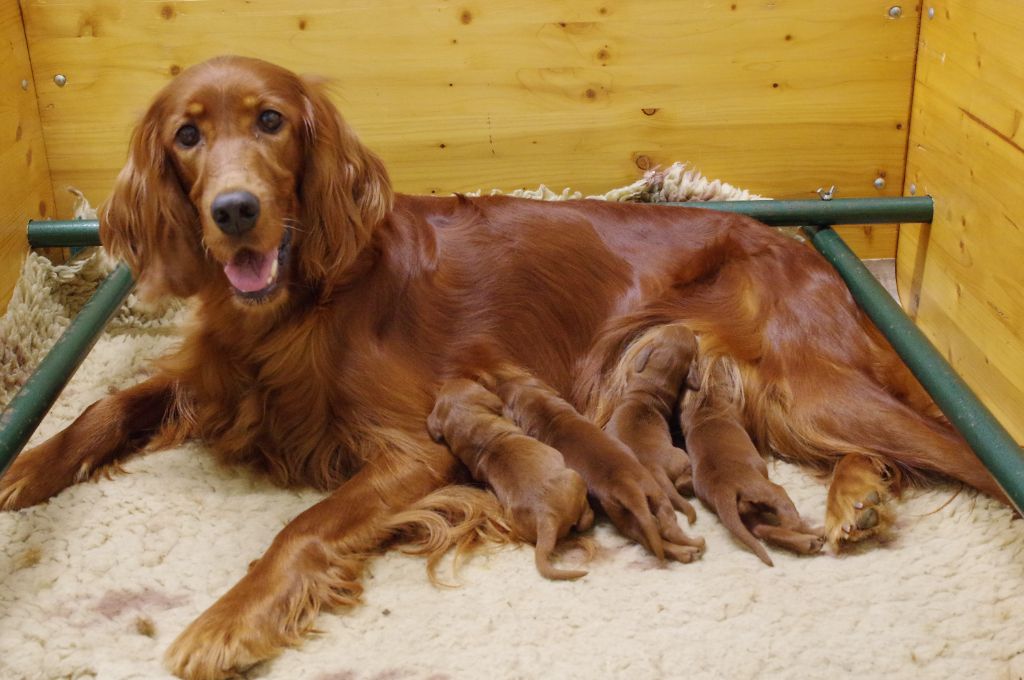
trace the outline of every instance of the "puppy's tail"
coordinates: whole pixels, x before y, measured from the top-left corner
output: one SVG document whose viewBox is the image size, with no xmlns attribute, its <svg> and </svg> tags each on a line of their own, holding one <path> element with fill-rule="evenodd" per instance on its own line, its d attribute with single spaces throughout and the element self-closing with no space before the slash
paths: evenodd
<svg viewBox="0 0 1024 680">
<path fill-rule="evenodd" d="M 556 519 L 552 517 L 547 517 L 542 522 L 538 530 L 535 552 L 535 563 L 540 574 L 549 579 L 556 580 L 574 580 L 585 576 L 588 572 L 584 570 L 567 570 L 556 567 L 550 562 L 558 539 L 559 525 Z"/>
</svg>

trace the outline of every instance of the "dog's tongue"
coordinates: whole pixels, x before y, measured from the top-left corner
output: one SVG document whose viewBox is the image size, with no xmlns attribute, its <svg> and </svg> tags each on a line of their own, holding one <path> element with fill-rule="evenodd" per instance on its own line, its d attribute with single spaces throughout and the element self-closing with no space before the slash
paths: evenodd
<svg viewBox="0 0 1024 680">
<path fill-rule="evenodd" d="M 232 261 L 224 266 L 224 271 L 231 285 L 239 291 L 246 293 L 258 291 L 266 287 L 272 283 L 273 269 L 278 257 L 278 248 L 267 253 L 262 254 L 249 250 L 242 250 L 234 257 Z"/>
</svg>

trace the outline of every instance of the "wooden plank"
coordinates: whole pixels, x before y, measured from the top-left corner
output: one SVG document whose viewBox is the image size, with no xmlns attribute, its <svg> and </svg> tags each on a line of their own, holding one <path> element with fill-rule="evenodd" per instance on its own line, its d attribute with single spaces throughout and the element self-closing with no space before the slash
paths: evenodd
<svg viewBox="0 0 1024 680">
<path fill-rule="evenodd" d="M 934 19 L 923 20 L 915 91 L 907 183 L 915 183 L 917 192 L 935 195 L 936 217 L 930 228 L 903 228 L 898 249 L 898 282 L 904 304 L 916 317 L 918 322 L 1018 441 L 1024 441 L 1024 310 L 1024 277 L 1020 274 L 1024 255 L 1024 130 L 1021 123 L 1024 110 L 1024 61 L 1019 34 L 1024 22 L 1024 5 L 996 0 L 948 0 L 938 7 Z"/>
<path fill-rule="evenodd" d="M 0 314 L 5 310 L 28 249 L 25 234 L 27 219 L 54 215 L 54 203 L 33 80 L 18 2 L 0 3 L 0 78 Z"/>
<path fill-rule="evenodd" d="M 712 177 L 780 198 L 813 197 L 816 187 L 836 183 L 844 196 L 898 195 L 902 182 L 918 14 L 908 5 L 901 20 L 887 17 L 888 4 L 863 1 L 831 4 L 826 12 L 816 0 L 705 2 L 694 0 L 521 1 L 514 3 L 399 0 L 386 4 L 329 0 L 193 0 L 189 2 L 90 0 L 23 0 L 55 183 L 77 185 L 95 202 L 103 199 L 125 155 L 127 131 L 155 91 L 183 67 L 225 51 L 269 58 L 300 72 L 318 72 L 334 79 L 337 103 L 363 138 L 385 158 L 399 191 L 441 194 L 482 188 L 565 187 L 596 193 L 633 181 L 643 168 L 684 159 Z M 895 230 L 855 228 L 862 256 L 893 257 Z M 51 84 L 56 72 L 68 75 L 64 89 Z M 882 173 L 888 186 L 880 192 L 871 184 Z M 62 213 L 71 201 L 58 195 Z"/>
</svg>

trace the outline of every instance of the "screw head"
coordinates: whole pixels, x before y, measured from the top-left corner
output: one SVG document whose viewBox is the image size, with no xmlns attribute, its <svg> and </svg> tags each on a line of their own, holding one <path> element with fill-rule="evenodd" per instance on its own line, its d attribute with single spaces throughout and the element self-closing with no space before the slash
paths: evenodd
<svg viewBox="0 0 1024 680">
<path fill-rule="evenodd" d="M 889 17 L 895 19 L 902 17 L 902 8 L 899 6 L 892 6 L 888 12 Z"/>
<path fill-rule="evenodd" d="M 26 79 L 22 79 L 20 83 L 21 87 L 21 89 L 26 90 L 28 90 L 29 85 L 29 81 Z"/>
<path fill-rule="evenodd" d="M 67 77 L 63 74 L 58 74 L 54 76 L 54 80 L 55 84 L 59 87 L 64 87 L 67 81 Z"/>
<path fill-rule="evenodd" d="M 927 14 L 929 19 L 934 19 L 935 17 L 936 12 L 934 7 L 930 7 L 928 10 Z"/>
<path fill-rule="evenodd" d="M 911 196 L 915 196 L 917 192 L 917 188 L 915 183 L 911 183 L 909 186 L 909 193 Z"/>
<path fill-rule="evenodd" d="M 873 184 L 877 189 L 881 189 L 885 187 L 886 183 L 885 179 L 882 177 L 878 177 L 874 180 Z"/>
</svg>

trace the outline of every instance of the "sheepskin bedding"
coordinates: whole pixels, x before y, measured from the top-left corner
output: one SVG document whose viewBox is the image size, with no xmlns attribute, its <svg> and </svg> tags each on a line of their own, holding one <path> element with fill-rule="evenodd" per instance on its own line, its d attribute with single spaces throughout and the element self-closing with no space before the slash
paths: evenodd
<svg viewBox="0 0 1024 680">
<path fill-rule="evenodd" d="M 372 561 L 362 607 L 322 616 L 307 643 L 249 671 L 246 677 L 287 680 L 695 678 L 1024 678 L 1024 527 L 1008 509 L 984 496 L 951 485 L 907 495 L 899 509 L 895 540 L 840 556 L 799 557 L 773 549 L 775 568 L 768 568 L 730 537 L 710 512 L 700 506 L 694 532 L 707 538 L 708 553 L 695 565 L 661 564 L 602 521 L 592 533 L 598 547 L 587 576 L 576 582 L 547 582 L 536 573 L 530 548 L 506 548 L 476 555 L 453 575 L 447 564 L 439 572 L 456 587 L 434 588 L 427 579 L 423 560 L 393 552 Z M 73 678 L 147 679 L 167 677 L 160 656 L 177 634 L 241 576 L 287 521 L 320 498 L 318 492 L 281 490 L 243 470 L 218 468 L 197 443 L 129 460 L 125 474 L 69 488 L 44 505 L 0 515 L 0 678 L 5 680 Z M 0 403 L 4 405 L 112 264 L 95 251 L 59 267 L 30 254 L 10 308 L 0 323 Z M 143 312 L 132 298 L 111 324 L 33 439 L 36 443 L 57 432 L 94 400 L 143 378 L 148 362 L 174 347 L 181 306 Z M 743 192 L 675 166 L 603 197 L 609 200 L 671 200 L 751 197 Z M 770 471 L 807 517 L 822 521 L 826 488 L 822 481 L 789 464 L 771 463 Z M 525 193 L 537 198 L 566 198 L 543 189 Z M 582 556 L 569 550 L 562 564 L 578 563 Z"/>
</svg>

